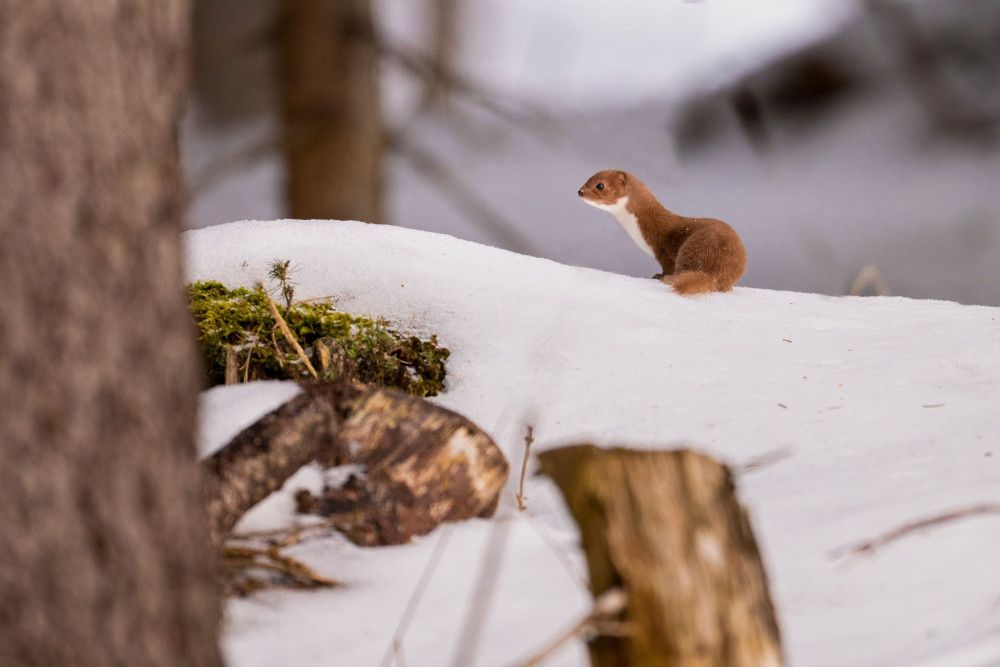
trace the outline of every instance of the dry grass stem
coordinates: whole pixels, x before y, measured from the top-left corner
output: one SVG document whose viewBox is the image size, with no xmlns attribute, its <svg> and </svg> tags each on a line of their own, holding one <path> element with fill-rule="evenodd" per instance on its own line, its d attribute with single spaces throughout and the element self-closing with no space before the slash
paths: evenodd
<svg viewBox="0 0 1000 667">
<path fill-rule="evenodd" d="M 299 359 L 302 361 L 310 372 L 314 379 L 318 379 L 318 374 L 295 337 L 289 328 L 285 320 L 281 315 L 271 297 L 265 294 L 269 308 L 283 335 L 293 346 Z"/>
<path fill-rule="evenodd" d="M 518 667 L 534 667 L 546 660 L 554 653 L 571 640 L 584 634 L 592 634 L 620 636 L 626 636 L 631 630 L 629 624 L 620 622 L 615 619 L 625 610 L 627 598 L 623 590 L 619 588 L 613 588 L 606 591 L 596 599 L 591 612 L 554 640 L 549 645 L 529 659 L 519 664 Z"/>
<path fill-rule="evenodd" d="M 519 491 L 517 495 L 517 499 L 519 510 L 526 510 L 524 491 L 524 486 L 527 466 L 530 454 L 530 449 L 533 442 L 533 426 L 528 425 L 525 440 L 525 449 L 520 478 Z"/>
<path fill-rule="evenodd" d="M 451 526 L 445 526 L 425 567 L 417 583 L 394 633 L 392 642 L 383 658 L 380 667 L 390 667 L 395 659 L 397 667 L 403 667 L 399 659 L 402 655 L 402 640 L 439 563 L 442 558 L 452 532 Z"/>
<path fill-rule="evenodd" d="M 569 552 L 559 543 L 545 524 L 539 520 L 529 511 L 522 516 L 527 519 L 529 524 L 563 566 L 572 579 L 578 583 L 583 590 L 588 590 L 589 584 L 588 576 L 574 561 Z"/>
<path fill-rule="evenodd" d="M 752 458 L 739 467 L 739 472 L 746 473 L 760 470 L 787 459 L 791 457 L 794 453 L 792 449 L 787 447 L 783 447 L 765 452 Z"/>
<path fill-rule="evenodd" d="M 229 546 L 223 552 L 222 564 L 230 573 L 230 586 L 236 592 L 244 594 L 267 587 L 284 586 L 295 588 L 337 587 L 336 582 L 319 574 L 300 561 L 281 553 L 279 544 L 264 549 L 245 546 Z M 255 569 L 264 570 L 279 573 L 285 581 L 268 582 L 245 575 L 246 571 Z"/>
<path fill-rule="evenodd" d="M 831 555 L 837 557 L 871 553 L 888 544 L 914 532 L 942 524 L 969 517 L 987 514 L 1000 514 L 1000 504 L 977 504 L 930 517 L 917 520 L 907 523 L 874 538 L 836 549 Z"/>
<path fill-rule="evenodd" d="M 475 586 L 471 595 L 471 602 L 452 663 L 452 667 L 465 667 L 475 664 L 475 658 L 486 623 L 487 616 L 498 586 L 511 523 L 508 516 L 500 516 L 493 521 Z"/>
</svg>

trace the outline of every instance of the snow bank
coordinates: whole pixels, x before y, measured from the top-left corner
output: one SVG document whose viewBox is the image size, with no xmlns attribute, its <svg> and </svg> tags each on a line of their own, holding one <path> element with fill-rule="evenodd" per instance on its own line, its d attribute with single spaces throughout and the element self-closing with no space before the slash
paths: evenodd
<svg viewBox="0 0 1000 667">
<path fill-rule="evenodd" d="M 658 282 L 576 268 L 425 232 L 351 222 L 240 222 L 186 233 L 189 278 L 245 286 L 262 279 L 271 259 L 291 259 L 297 298 L 331 297 L 347 313 L 390 318 L 399 329 L 435 334 L 452 350 L 446 392 L 435 400 L 468 416 L 492 434 L 517 469 L 525 423 L 534 424 L 537 450 L 579 441 L 658 448 L 687 443 L 740 467 L 761 458 L 770 464 L 748 468 L 738 481 L 765 555 L 788 654 L 793 664 L 865 665 L 914 664 L 984 665 L 999 662 L 1000 525 L 991 518 L 969 519 L 887 547 L 872 557 L 844 561 L 831 551 L 921 516 L 1000 497 L 1000 309 L 897 298 L 841 298 L 743 288 L 690 300 L 675 296 Z M 530 518 L 513 510 L 513 479 L 497 522 L 475 521 L 440 530 L 410 546 L 362 550 L 337 537 L 311 542 L 290 551 L 346 587 L 325 593 L 267 593 L 229 603 L 225 647 L 232 665 L 380 664 L 412 593 L 438 543 L 447 540 L 439 566 L 401 642 L 407 666 L 450 663 L 460 640 L 482 564 L 499 578 L 488 607 L 476 665 L 511 664 L 544 644 L 584 611 L 588 600 L 574 526 L 546 479 L 534 478 L 527 489 Z M 205 450 L 295 390 L 275 384 L 212 390 L 203 400 Z M 249 528 L 288 518 L 290 504 L 279 496 L 242 523 Z M 547 665 L 585 665 L 582 645 L 570 645 Z"/>
</svg>

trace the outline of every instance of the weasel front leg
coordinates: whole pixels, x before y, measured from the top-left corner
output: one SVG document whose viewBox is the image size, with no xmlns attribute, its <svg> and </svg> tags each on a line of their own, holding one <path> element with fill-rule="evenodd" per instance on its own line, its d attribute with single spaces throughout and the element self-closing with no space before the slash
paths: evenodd
<svg viewBox="0 0 1000 667">
<path fill-rule="evenodd" d="M 674 274 L 657 274 L 654 278 L 659 279 L 663 283 L 667 285 L 672 285 L 676 277 Z"/>
</svg>

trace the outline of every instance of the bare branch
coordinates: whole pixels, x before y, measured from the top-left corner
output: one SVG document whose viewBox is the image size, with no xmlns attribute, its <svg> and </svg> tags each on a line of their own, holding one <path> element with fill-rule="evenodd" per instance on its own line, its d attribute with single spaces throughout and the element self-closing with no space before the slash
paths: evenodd
<svg viewBox="0 0 1000 667">
<path fill-rule="evenodd" d="M 545 524 L 532 514 L 530 510 L 520 515 L 528 520 L 529 524 L 561 564 L 572 579 L 584 590 L 588 589 L 589 581 L 586 574 L 581 571 L 577 564 L 573 562 L 572 556 L 556 539 Z"/>
<path fill-rule="evenodd" d="M 280 142 L 276 137 L 268 137 L 246 146 L 234 152 L 222 154 L 211 161 L 188 179 L 187 191 L 186 196 L 189 205 L 199 196 L 210 190 L 221 182 L 236 174 L 251 168 L 263 160 L 273 156 L 279 156 Z"/>
<path fill-rule="evenodd" d="M 541 254 L 531 241 L 521 234 L 513 223 L 498 213 L 481 197 L 463 182 L 461 178 L 442 161 L 431 153 L 426 151 L 407 139 L 398 132 L 389 142 L 390 147 L 408 162 L 420 175 L 437 187 L 483 231 L 489 235 L 494 242 L 511 251 L 536 256 Z"/>
<path fill-rule="evenodd" d="M 508 97 L 492 91 L 445 67 L 441 67 L 432 60 L 414 51 L 385 40 L 378 40 L 376 46 L 382 56 L 397 63 L 416 77 L 427 80 L 441 79 L 451 92 L 462 95 L 466 99 L 499 117 L 518 125 L 537 129 L 539 125 L 554 126 L 554 122 L 549 115 L 539 108 L 523 102 L 512 100 Z"/>
<path fill-rule="evenodd" d="M 246 593 L 273 585 L 247 576 L 241 578 L 239 574 L 245 574 L 246 570 L 260 569 L 275 572 L 283 575 L 290 586 L 296 588 L 337 587 L 338 583 L 317 573 L 299 560 L 281 553 L 280 548 L 285 545 L 274 545 L 264 549 L 247 546 L 228 546 L 223 553 L 222 563 L 231 573 L 230 587 L 235 592 Z"/>
<path fill-rule="evenodd" d="M 504 516 L 493 522 L 477 581 L 471 597 L 471 607 L 464 624 L 455 656 L 452 663 L 453 667 L 464 667 L 475 664 L 475 655 L 482 633 L 488 611 L 496 590 L 510 526 L 510 521 Z"/>
<path fill-rule="evenodd" d="M 872 539 L 866 540 L 853 545 L 848 545 L 834 550 L 831 555 L 835 557 L 862 554 L 870 554 L 888 544 L 917 531 L 969 517 L 987 514 L 1000 514 L 1000 504 L 987 503 L 974 505 L 910 522 L 889 531 Z"/>
<path fill-rule="evenodd" d="M 520 511 L 526 510 L 524 491 L 524 487 L 527 465 L 529 460 L 531 444 L 533 443 L 533 426 L 528 425 L 525 440 L 525 449 L 519 487 L 519 491 L 516 497 Z"/>
<path fill-rule="evenodd" d="M 543 662 L 559 649 L 574 638 L 587 633 L 607 635 L 621 635 L 628 634 L 630 627 L 626 624 L 617 623 L 613 620 L 624 611 L 627 600 L 625 592 L 620 588 L 613 588 L 606 591 L 596 599 L 591 611 L 566 631 L 555 639 L 545 648 L 524 662 L 520 663 L 518 667 L 535 667 Z"/>
<path fill-rule="evenodd" d="M 416 585 L 393 635 L 392 641 L 379 667 L 390 667 L 395 659 L 397 664 L 401 667 L 402 641 L 431 580 L 442 558 L 452 532 L 451 526 L 446 526 L 443 530 L 427 563 Z"/>
</svg>

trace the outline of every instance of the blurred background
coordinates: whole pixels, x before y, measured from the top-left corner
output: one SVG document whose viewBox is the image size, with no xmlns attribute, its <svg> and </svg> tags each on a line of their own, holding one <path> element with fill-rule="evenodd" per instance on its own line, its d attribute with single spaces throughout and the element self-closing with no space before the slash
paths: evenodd
<svg viewBox="0 0 1000 667">
<path fill-rule="evenodd" d="M 439 232 L 569 264 L 647 277 L 658 270 L 608 215 L 579 203 L 575 190 L 595 171 L 610 168 L 627 169 L 645 182 L 667 207 L 679 214 L 722 218 L 741 233 L 750 256 L 745 286 L 836 294 L 889 294 L 1000 306 L 1000 3 L 995 0 L 700 0 L 547 0 L 195 0 L 194 97 L 181 135 L 190 195 L 187 219 L 194 228 L 242 219 L 303 218 L 355 219 Z"/>
</svg>

